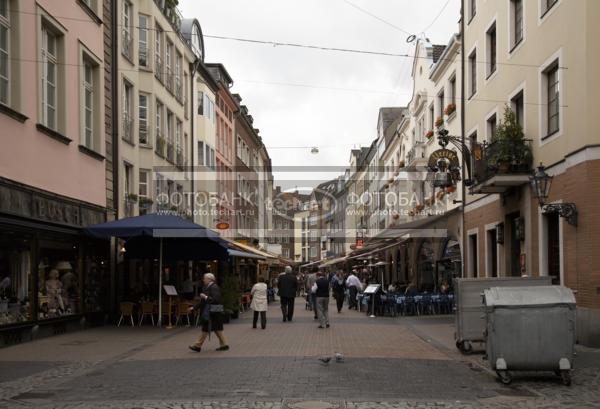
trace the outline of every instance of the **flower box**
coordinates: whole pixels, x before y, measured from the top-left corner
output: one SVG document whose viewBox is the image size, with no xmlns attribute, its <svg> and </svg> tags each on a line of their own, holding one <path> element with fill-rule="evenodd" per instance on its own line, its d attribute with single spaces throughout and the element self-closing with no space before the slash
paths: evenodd
<svg viewBox="0 0 600 409">
<path fill-rule="evenodd" d="M 451 193 L 455 192 L 456 190 L 456 186 L 450 186 L 446 188 L 446 193 L 450 194 Z"/>
<path fill-rule="evenodd" d="M 405 163 L 404 161 L 400 161 L 398 166 L 400 170 L 401 169 L 405 167 Z"/>
<path fill-rule="evenodd" d="M 439 128 L 443 126 L 444 125 L 444 121 L 442 117 L 438 117 L 435 121 L 435 124 L 436 128 Z"/>
<path fill-rule="evenodd" d="M 449 116 L 456 112 L 456 104 L 452 103 L 451 103 L 445 108 L 444 113 L 445 115 Z"/>
<path fill-rule="evenodd" d="M 425 134 L 425 136 L 428 140 L 429 139 L 433 137 L 434 135 L 434 134 L 433 130 L 431 130 L 429 131 Z"/>
<path fill-rule="evenodd" d="M 416 212 L 422 212 L 420 211 L 424 210 L 425 206 L 422 204 L 417 204 L 415 208 Z"/>
</svg>

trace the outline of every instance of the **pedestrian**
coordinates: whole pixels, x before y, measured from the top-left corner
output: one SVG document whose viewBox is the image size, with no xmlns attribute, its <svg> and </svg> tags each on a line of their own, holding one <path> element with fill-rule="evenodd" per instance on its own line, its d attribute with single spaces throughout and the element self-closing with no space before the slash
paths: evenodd
<svg viewBox="0 0 600 409">
<path fill-rule="evenodd" d="M 286 265 L 284 274 L 280 275 L 278 283 L 278 290 L 283 318 L 283 322 L 287 321 L 292 322 L 294 311 L 295 295 L 296 297 L 297 280 L 292 271 L 292 267 Z"/>
<path fill-rule="evenodd" d="M 201 314 L 203 319 L 202 324 L 202 332 L 196 343 L 189 346 L 192 351 L 200 352 L 204 342 L 211 332 L 215 332 L 219 340 L 220 345 L 217 351 L 225 351 L 229 350 L 223 331 L 223 311 L 224 311 L 222 299 L 221 290 L 216 283 L 215 275 L 209 273 L 205 273 L 203 279 L 204 286 L 200 295 L 200 303 L 190 308 L 190 312 L 195 311 Z"/>
<path fill-rule="evenodd" d="M 329 298 L 330 288 L 329 281 L 322 271 L 317 272 L 317 280 L 313 286 L 313 290 L 315 294 L 316 298 L 316 302 L 318 314 L 319 324 L 320 324 L 318 328 L 330 328 L 328 310 L 329 302 Z"/>
<path fill-rule="evenodd" d="M 313 272 L 307 276 L 306 281 L 306 289 L 307 295 L 309 299 L 309 303 L 314 313 L 314 320 L 318 319 L 317 313 L 316 302 L 316 297 L 313 288 L 317 278 L 317 272 Z"/>
<path fill-rule="evenodd" d="M 351 274 L 347 277 L 346 282 L 346 286 L 349 291 L 349 309 L 354 309 L 358 310 L 357 297 L 358 292 L 362 290 L 362 286 L 360 281 L 356 275 L 357 271 L 353 269 Z"/>
<path fill-rule="evenodd" d="M 267 286 L 263 277 L 259 277 L 258 282 L 251 288 L 252 301 L 250 306 L 253 311 L 253 328 L 256 329 L 259 315 L 261 319 L 261 327 L 263 330 L 266 329 L 266 315 L 268 307 Z"/>
<path fill-rule="evenodd" d="M 331 281 L 333 296 L 336 301 L 336 304 L 338 313 L 341 313 L 343 306 L 345 295 L 345 283 L 343 275 L 341 270 L 338 270 Z"/>
</svg>

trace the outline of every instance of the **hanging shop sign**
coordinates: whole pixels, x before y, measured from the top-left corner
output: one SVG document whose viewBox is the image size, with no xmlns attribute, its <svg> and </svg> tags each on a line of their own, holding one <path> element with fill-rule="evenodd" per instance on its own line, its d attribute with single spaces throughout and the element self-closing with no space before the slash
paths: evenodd
<svg viewBox="0 0 600 409">
<path fill-rule="evenodd" d="M 428 167 L 431 169 L 437 169 L 439 161 L 442 160 L 448 164 L 448 168 L 451 169 L 460 167 L 460 162 L 457 154 L 455 151 L 443 148 L 435 151 L 430 155 L 428 163 Z"/>
</svg>

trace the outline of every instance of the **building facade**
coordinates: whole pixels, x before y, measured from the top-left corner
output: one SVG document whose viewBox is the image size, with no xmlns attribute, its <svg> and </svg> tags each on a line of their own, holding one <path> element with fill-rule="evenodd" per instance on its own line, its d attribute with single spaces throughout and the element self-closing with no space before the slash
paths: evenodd
<svg viewBox="0 0 600 409">
<path fill-rule="evenodd" d="M 551 276 L 554 283 L 565 285 L 577 291 L 578 317 L 577 327 L 579 342 L 588 345 L 600 345 L 600 286 L 596 247 L 592 238 L 600 231 L 600 223 L 594 204 L 594 194 L 600 191 L 598 144 L 600 140 L 593 128 L 593 122 L 598 115 L 598 106 L 593 100 L 600 87 L 595 68 L 599 62 L 594 41 L 600 34 L 595 18 L 600 12 L 600 4 L 595 1 L 526 1 L 488 2 L 465 0 L 465 22 L 466 116 L 465 135 L 482 154 L 476 164 L 475 183 L 470 192 L 465 210 L 467 263 L 467 275 L 472 276 Z M 575 205 L 578 215 L 577 223 L 548 208 L 541 208 L 530 187 L 529 177 L 538 163 L 543 163 L 548 174 L 554 177 L 546 203 Z M 509 107 L 523 134 L 519 150 L 509 149 L 498 134 L 506 122 L 505 107 Z M 498 161 L 499 153 L 509 157 L 508 166 Z"/>
<path fill-rule="evenodd" d="M 105 124 L 105 81 L 103 16 L 108 2 L 2 0 L 0 4 L 0 121 L 6 148 L 0 152 L 0 279 L 0 328 L 2 344 L 22 341 L 93 321 L 101 321 L 105 310 L 108 284 L 108 245 L 85 238 L 81 233 L 84 226 L 105 221 L 107 214 L 105 144 L 108 131 Z"/>
</svg>

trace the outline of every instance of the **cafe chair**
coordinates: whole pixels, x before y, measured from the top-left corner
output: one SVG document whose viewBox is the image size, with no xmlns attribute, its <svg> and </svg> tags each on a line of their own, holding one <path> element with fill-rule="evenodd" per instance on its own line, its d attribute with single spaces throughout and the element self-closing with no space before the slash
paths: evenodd
<svg viewBox="0 0 600 409">
<path fill-rule="evenodd" d="M 154 317 L 155 304 L 151 302 L 142 302 L 141 307 L 140 318 L 138 326 L 141 326 L 145 317 L 149 316 L 151 319 L 152 325 L 155 326 Z"/>
<path fill-rule="evenodd" d="M 132 327 L 134 327 L 135 326 L 133 317 L 134 303 L 130 302 L 121 302 L 120 305 L 120 311 L 121 313 L 120 318 L 117 325 L 119 327 L 125 318 L 129 317 L 131 322 Z"/>
<path fill-rule="evenodd" d="M 176 317 L 176 321 L 175 326 L 177 326 L 178 325 L 181 318 L 184 317 L 187 319 L 187 326 L 191 326 L 189 309 L 191 305 L 192 304 L 186 303 L 179 303 L 177 306 Z"/>
</svg>

